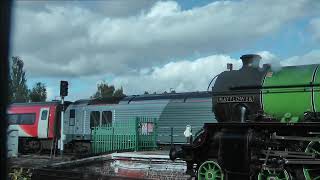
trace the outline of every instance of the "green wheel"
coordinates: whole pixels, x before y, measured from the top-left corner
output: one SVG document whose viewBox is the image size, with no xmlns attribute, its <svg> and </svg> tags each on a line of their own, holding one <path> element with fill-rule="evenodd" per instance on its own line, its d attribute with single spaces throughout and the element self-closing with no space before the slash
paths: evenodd
<svg viewBox="0 0 320 180">
<path fill-rule="evenodd" d="M 223 173 L 221 168 L 216 162 L 212 161 L 206 161 L 199 167 L 198 172 L 198 180 L 223 180 Z"/>
<path fill-rule="evenodd" d="M 320 180 L 320 165 L 305 165 L 303 168 L 303 172 L 306 180 Z M 320 158 L 320 142 L 310 142 L 307 147 L 305 151 L 307 153 L 314 153 L 314 155 L 318 158 Z"/>
<path fill-rule="evenodd" d="M 258 174 L 258 180 L 291 180 L 291 178 L 289 174 L 286 170 L 264 170 Z"/>
</svg>

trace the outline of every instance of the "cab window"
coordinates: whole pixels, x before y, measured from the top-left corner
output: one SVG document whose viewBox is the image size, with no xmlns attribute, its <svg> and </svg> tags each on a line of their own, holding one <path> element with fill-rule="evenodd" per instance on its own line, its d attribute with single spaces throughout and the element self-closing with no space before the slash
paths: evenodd
<svg viewBox="0 0 320 180">
<path fill-rule="evenodd" d="M 41 113 L 41 120 L 47 120 L 48 114 L 48 110 L 43 110 Z"/>
<path fill-rule="evenodd" d="M 35 123 L 36 115 L 35 113 L 26 113 L 24 114 L 9 114 L 8 116 L 8 120 L 10 121 L 8 121 L 10 125 L 31 125 Z"/>
</svg>

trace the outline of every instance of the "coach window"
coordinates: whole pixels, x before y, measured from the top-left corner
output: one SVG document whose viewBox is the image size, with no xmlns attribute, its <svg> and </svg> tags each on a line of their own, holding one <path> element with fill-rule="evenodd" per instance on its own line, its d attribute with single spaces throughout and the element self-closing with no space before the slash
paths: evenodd
<svg viewBox="0 0 320 180">
<path fill-rule="evenodd" d="M 112 123 L 112 112 L 110 111 L 103 111 L 102 114 L 102 125 L 111 125 Z"/>
<path fill-rule="evenodd" d="M 48 112 L 48 110 L 43 110 L 41 114 L 41 120 L 47 120 Z"/>
<path fill-rule="evenodd" d="M 18 117 L 19 117 L 18 114 L 9 114 L 8 117 L 8 122 L 10 125 L 19 124 Z"/>
<path fill-rule="evenodd" d="M 73 109 L 70 110 L 69 119 L 69 126 L 74 126 L 75 124 L 75 110 Z"/>
<path fill-rule="evenodd" d="M 98 111 L 92 111 L 90 114 L 90 128 L 99 126 L 100 124 L 100 112 Z"/>
<path fill-rule="evenodd" d="M 36 118 L 36 114 L 35 113 L 31 113 L 29 114 L 20 114 L 19 121 L 20 121 L 19 124 L 25 125 L 29 125 L 34 124 Z"/>
</svg>

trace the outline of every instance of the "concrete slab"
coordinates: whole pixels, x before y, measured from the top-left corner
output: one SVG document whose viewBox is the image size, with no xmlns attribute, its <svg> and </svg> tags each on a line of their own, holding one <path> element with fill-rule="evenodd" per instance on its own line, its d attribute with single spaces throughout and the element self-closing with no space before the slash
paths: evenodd
<svg viewBox="0 0 320 180">
<path fill-rule="evenodd" d="M 173 162 L 169 159 L 169 151 L 143 151 L 141 152 L 129 152 L 115 153 L 84 158 L 74 160 L 72 158 L 64 156 L 65 158 L 57 157 L 52 160 L 47 156 L 39 156 L 35 155 L 21 156 L 16 159 L 11 159 L 12 166 L 34 168 L 43 168 L 55 170 L 60 170 L 74 172 L 86 172 L 107 177 L 110 176 L 116 176 L 133 178 L 144 179 L 163 179 L 186 180 L 191 178 L 185 174 L 186 168 L 185 162 L 180 160 Z"/>
<path fill-rule="evenodd" d="M 185 174 L 186 168 L 186 162 L 179 160 L 174 161 L 174 162 L 169 159 L 169 151 L 143 151 L 141 152 L 135 152 L 115 153 L 111 154 L 113 162 L 110 166 L 114 168 L 116 174 L 123 176 L 132 177 L 149 178 L 153 178 L 157 179 L 161 177 L 168 177 L 165 179 L 189 179 L 190 177 Z"/>
<path fill-rule="evenodd" d="M 18 168 L 16 167 L 23 168 L 38 168 L 52 164 L 57 163 L 68 161 L 70 161 L 72 157 L 70 156 L 64 156 L 63 158 L 59 156 L 57 157 L 53 157 L 51 160 L 50 156 L 46 155 L 37 155 L 34 154 L 30 155 L 21 155 L 17 157 L 13 158 L 9 158 L 8 161 L 9 162 L 8 164 L 10 168 Z"/>
</svg>

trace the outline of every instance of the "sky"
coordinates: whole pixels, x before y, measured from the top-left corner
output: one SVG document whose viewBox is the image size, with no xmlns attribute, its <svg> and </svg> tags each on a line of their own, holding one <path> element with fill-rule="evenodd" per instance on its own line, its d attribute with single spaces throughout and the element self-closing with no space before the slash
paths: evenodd
<svg viewBox="0 0 320 180">
<path fill-rule="evenodd" d="M 295 65 L 320 63 L 320 1 L 314 0 L 245 0 L 223 1 L 197 0 L 158 1 L 154 0 L 120 0 L 88 1 L 40 1 L 22 0 L 14 2 L 11 37 L 11 56 L 19 56 L 24 60 L 29 89 L 37 82 L 43 82 L 47 86 L 48 100 L 59 99 L 59 86 L 60 80 L 67 80 L 69 84 L 69 96 L 65 99 L 71 101 L 88 98 L 95 93 L 97 84 L 103 81 L 118 88 L 122 87 L 126 95 L 142 94 L 146 91 L 161 93 L 173 89 L 177 92 L 196 91 L 204 91 L 213 77 L 226 69 L 227 63 L 233 63 L 236 68 L 241 67 L 240 55 L 255 53 L 262 56 L 262 63 L 270 63 L 275 66 L 280 65 Z"/>
</svg>

